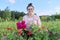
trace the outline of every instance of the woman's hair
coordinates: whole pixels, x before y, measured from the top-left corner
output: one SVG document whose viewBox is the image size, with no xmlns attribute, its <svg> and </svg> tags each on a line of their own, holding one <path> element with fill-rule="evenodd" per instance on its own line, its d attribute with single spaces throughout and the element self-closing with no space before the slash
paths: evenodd
<svg viewBox="0 0 60 40">
<path fill-rule="evenodd" d="M 34 5 L 33 7 L 32 3 L 29 3 L 27 7 L 28 10 L 28 7 L 32 6 L 34 9 Z"/>
</svg>

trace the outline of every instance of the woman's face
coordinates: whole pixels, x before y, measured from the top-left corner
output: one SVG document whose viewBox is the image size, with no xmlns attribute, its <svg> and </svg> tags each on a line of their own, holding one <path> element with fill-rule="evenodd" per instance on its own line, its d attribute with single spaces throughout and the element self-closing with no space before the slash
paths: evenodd
<svg viewBox="0 0 60 40">
<path fill-rule="evenodd" d="M 34 11 L 34 9 L 31 5 L 30 8 L 29 6 L 27 10 L 29 15 L 30 13 L 32 15 Z"/>
</svg>

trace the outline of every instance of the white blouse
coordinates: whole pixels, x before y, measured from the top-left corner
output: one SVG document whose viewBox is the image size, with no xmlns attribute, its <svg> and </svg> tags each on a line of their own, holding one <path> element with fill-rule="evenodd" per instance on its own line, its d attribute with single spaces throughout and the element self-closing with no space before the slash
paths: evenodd
<svg viewBox="0 0 60 40">
<path fill-rule="evenodd" d="M 38 26 L 40 25 L 41 27 L 41 22 L 39 16 L 35 15 L 31 17 L 28 17 L 26 14 L 23 18 L 23 20 L 25 20 L 27 27 L 27 29 L 30 29 L 30 25 L 34 24 L 33 23 Z"/>
</svg>

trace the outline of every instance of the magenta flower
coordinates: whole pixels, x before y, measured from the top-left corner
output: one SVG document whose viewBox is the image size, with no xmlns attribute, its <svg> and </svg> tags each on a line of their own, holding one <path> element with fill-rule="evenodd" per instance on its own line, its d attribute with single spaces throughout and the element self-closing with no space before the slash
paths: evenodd
<svg viewBox="0 0 60 40">
<path fill-rule="evenodd" d="M 25 21 L 23 20 L 22 19 L 21 24 L 25 24 Z"/>
<path fill-rule="evenodd" d="M 20 22 L 17 22 L 17 29 L 25 29 L 26 27 L 25 21 L 24 20 Z"/>
<path fill-rule="evenodd" d="M 17 29 L 21 29 L 22 27 L 21 22 L 17 22 Z"/>
<path fill-rule="evenodd" d="M 26 28 L 26 24 L 25 24 L 23 25 L 22 26 L 24 30 Z"/>
</svg>

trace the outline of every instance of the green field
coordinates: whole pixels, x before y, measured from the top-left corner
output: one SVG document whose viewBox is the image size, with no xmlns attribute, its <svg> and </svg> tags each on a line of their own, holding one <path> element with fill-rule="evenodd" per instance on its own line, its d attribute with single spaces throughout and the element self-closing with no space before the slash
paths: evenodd
<svg viewBox="0 0 60 40">
<path fill-rule="evenodd" d="M 0 22 L 0 33 L 1 37 L 0 35 L 0 40 L 4 39 L 2 40 L 6 39 L 7 40 L 20 40 L 17 35 L 17 38 L 13 37 L 17 34 L 14 34 L 14 32 L 17 32 L 16 27 L 16 22 L 18 21 L 8 21 L 4 22 Z M 60 36 L 60 21 L 50 21 L 48 22 L 42 22 L 42 26 L 46 26 L 48 30 L 52 31 L 50 32 L 54 32 L 53 33 L 50 38 L 50 39 L 49 38 L 47 35 L 48 35 L 47 33 L 46 36 L 45 33 L 42 34 L 45 35 L 45 36 L 43 37 L 47 39 L 43 39 L 43 40 L 59 40 Z M 5 30 L 9 27 L 13 28 L 12 29 L 11 31 Z M 40 39 L 38 38 L 37 40 L 42 40 L 41 38 L 40 36 Z M 38 35 L 43 36 L 41 34 Z M 55 35 L 56 32 L 57 35 Z M 36 39 L 38 36 L 37 34 L 37 36 Z M 6 35 L 3 35 L 4 34 Z M 24 39 L 23 38 L 23 40 L 24 40 Z"/>
</svg>

